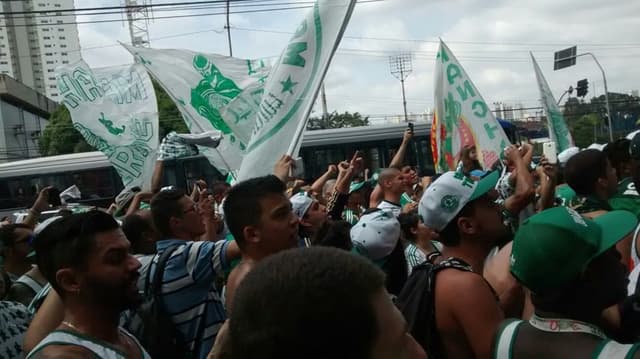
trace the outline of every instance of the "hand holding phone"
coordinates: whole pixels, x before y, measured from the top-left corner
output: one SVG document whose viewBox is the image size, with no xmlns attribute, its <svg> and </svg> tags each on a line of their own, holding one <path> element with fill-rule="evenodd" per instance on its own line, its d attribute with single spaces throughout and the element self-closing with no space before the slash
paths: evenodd
<svg viewBox="0 0 640 359">
<path fill-rule="evenodd" d="M 543 154 L 547 160 L 550 164 L 556 164 L 557 162 L 557 154 L 556 143 L 552 141 L 548 142 L 543 143 Z"/>
<path fill-rule="evenodd" d="M 408 128 L 413 136 L 414 133 L 414 124 L 411 122 L 408 123 Z"/>
<path fill-rule="evenodd" d="M 297 157 L 299 158 L 296 158 L 294 164 L 292 165 L 290 173 L 290 177 L 297 178 L 303 178 L 305 173 L 303 160 L 301 157 Z"/>
</svg>

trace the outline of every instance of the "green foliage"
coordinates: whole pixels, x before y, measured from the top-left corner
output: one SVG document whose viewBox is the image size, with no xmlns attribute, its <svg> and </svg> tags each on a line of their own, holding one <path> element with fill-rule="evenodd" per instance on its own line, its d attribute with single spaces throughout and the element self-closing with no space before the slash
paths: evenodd
<svg viewBox="0 0 640 359">
<path fill-rule="evenodd" d="M 597 114 L 588 114 L 583 116 L 572 124 L 572 132 L 576 146 L 583 148 L 587 147 L 593 143 L 608 143 L 608 134 L 598 131 L 601 120 Z"/>
<path fill-rule="evenodd" d="M 307 127 L 308 130 L 328 129 L 365 126 L 369 125 L 368 116 L 363 118 L 361 114 L 357 112 L 353 113 L 348 112 L 342 113 L 332 112 L 326 119 L 318 118 L 310 118 Z"/>
<path fill-rule="evenodd" d="M 82 137 L 80 133 L 73 128 L 70 113 L 64 105 L 60 105 L 51 116 L 39 142 L 40 152 L 43 156 L 47 156 L 65 154 L 86 151 L 76 151 L 76 149 L 87 149 L 92 150 L 91 148 Z"/>
<path fill-rule="evenodd" d="M 94 151 L 95 149 L 86 143 L 80 133 L 73 128 L 70 113 L 64 105 L 60 105 L 55 112 L 51 114 L 47 125 L 39 142 L 40 152 L 43 156 L 47 156 L 74 153 Z M 162 88 L 154 81 L 154 87 L 158 104 L 160 134 L 160 138 L 164 137 L 168 132 L 174 131 L 181 133 L 188 133 L 188 129 L 185 124 L 179 111 L 175 104 Z"/>
</svg>

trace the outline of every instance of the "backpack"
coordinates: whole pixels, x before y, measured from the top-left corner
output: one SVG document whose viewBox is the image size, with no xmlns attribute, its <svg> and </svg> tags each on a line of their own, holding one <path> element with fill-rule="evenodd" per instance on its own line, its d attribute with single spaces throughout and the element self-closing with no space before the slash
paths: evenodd
<svg viewBox="0 0 640 359">
<path fill-rule="evenodd" d="M 175 327 L 170 316 L 166 313 L 162 299 L 161 290 L 163 276 L 167 262 L 173 252 L 177 249 L 179 245 L 174 245 L 166 249 L 158 258 L 155 272 L 152 279 L 150 267 L 147 273 L 145 280 L 144 299 L 140 306 L 124 314 L 120 325 L 135 336 L 152 358 L 184 358 L 187 348 L 182 335 Z"/>
<path fill-rule="evenodd" d="M 433 252 L 428 255 L 426 262 L 414 267 L 412 272 L 402 289 L 396 300 L 396 304 L 407 322 L 411 334 L 427 353 L 429 358 L 441 358 L 445 357 L 441 341 L 437 332 L 435 313 L 435 286 L 436 274 L 443 269 L 452 268 L 459 270 L 472 272 L 471 266 L 458 258 L 448 258 L 434 265 L 433 260 L 441 254 L 438 252 Z"/>
</svg>

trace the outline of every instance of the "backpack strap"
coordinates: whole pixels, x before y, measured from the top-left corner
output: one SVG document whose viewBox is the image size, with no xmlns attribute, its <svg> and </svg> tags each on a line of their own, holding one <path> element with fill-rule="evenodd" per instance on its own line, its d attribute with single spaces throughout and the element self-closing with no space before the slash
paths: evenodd
<svg viewBox="0 0 640 359">
<path fill-rule="evenodd" d="M 506 321 L 501 324 L 496 335 L 496 338 L 494 346 L 493 357 L 495 359 L 511 359 L 512 357 L 513 345 L 518 333 L 519 328 L 523 321 L 521 320 L 512 319 Z"/>
<path fill-rule="evenodd" d="M 165 250 L 159 257 L 156 265 L 156 269 L 151 284 L 149 280 L 151 270 L 149 269 L 147 273 L 147 287 L 145 290 L 145 292 L 150 289 L 150 294 L 154 296 L 160 297 L 161 291 L 162 280 L 166 265 L 172 254 L 180 245 L 176 244 L 165 249 Z M 149 288 L 149 284 L 152 286 Z"/>
</svg>

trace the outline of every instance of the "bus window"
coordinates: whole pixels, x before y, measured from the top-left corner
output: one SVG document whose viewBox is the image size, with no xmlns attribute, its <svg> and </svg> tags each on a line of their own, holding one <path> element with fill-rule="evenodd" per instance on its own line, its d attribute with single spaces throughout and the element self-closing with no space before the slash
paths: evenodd
<svg viewBox="0 0 640 359">
<path fill-rule="evenodd" d="M 417 166 L 419 170 L 419 176 L 431 175 L 435 173 L 431 148 L 431 144 L 429 138 L 421 139 L 416 143 L 417 149 L 418 159 Z"/>
<path fill-rule="evenodd" d="M 33 195 L 28 195 L 26 188 L 28 188 L 26 181 L 19 179 L 4 179 L 0 181 L 0 208 L 4 209 L 21 207 L 31 205 Z"/>
<path fill-rule="evenodd" d="M 223 176 L 211 165 L 205 157 L 194 157 L 185 159 L 182 163 L 182 167 L 184 171 L 184 176 L 186 183 L 181 186 L 186 186 L 186 190 L 190 191 L 195 182 L 201 179 L 205 180 L 209 184 L 210 184 L 217 180 L 224 180 Z"/>
<path fill-rule="evenodd" d="M 117 190 L 111 174 L 110 168 L 104 168 L 90 171 L 86 171 L 75 173 L 72 176 L 73 182 L 69 185 L 76 185 L 79 189 L 82 195 L 82 199 L 96 199 L 113 197 Z M 59 189 L 62 191 L 69 186 Z"/>
</svg>

